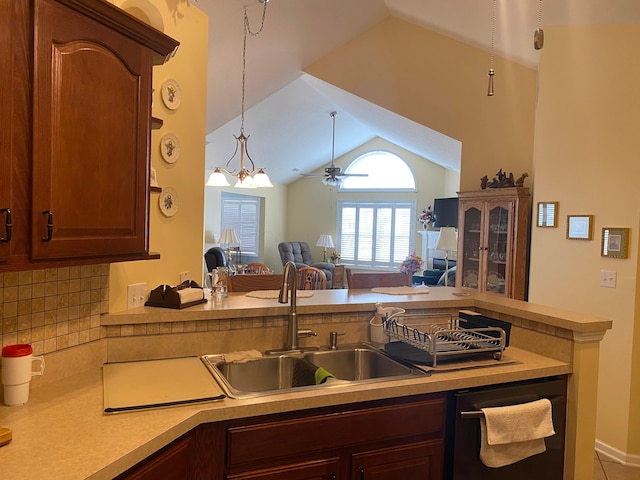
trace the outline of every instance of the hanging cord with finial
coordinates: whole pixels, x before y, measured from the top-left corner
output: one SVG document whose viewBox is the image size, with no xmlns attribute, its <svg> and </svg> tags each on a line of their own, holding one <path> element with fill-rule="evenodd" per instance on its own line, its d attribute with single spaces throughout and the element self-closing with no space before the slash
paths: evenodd
<svg viewBox="0 0 640 480">
<path fill-rule="evenodd" d="M 494 56 L 495 32 L 496 16 L 496 0 L 493 0 L 492 18 L 491 33 L 490 58 L 490 68 L 488 73 L 489 79 L 488 87 L 487 96 L 494 96 L 494 76 L 495 74 L 493 66 Z"/>
<path fill-rule="evenodd" d="M 537 12 L 538 27 L 534 33 L 534 49 L 538 50 L 542 49 L 544 44 L 544 32 L 542 28 L 541 22 L 542 16 L 542 0 L 539 0 L 538 5 L 538 14 Z"/>
</svg>

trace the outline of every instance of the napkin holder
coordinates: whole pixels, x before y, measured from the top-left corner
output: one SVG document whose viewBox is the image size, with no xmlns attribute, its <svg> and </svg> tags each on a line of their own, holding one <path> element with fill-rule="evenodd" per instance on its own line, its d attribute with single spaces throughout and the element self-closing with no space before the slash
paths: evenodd
<svg viewBox="0 0 640 480">
<path fill-rule="evenodd" d="M 151 291 L 147 302 L 145 302 L 145 306 L 150 306 L 166 308 L 180 309 L 208 302 L 203 293 L 203 298 L 197 300 L 186 302 L 182 302 L 179 290 L 190 288 L 202 289 L 197 283 L 191 280 L 192 281 L 186 281 L 174 287 L 167 285 L 160 285 Z"/>
</svg>

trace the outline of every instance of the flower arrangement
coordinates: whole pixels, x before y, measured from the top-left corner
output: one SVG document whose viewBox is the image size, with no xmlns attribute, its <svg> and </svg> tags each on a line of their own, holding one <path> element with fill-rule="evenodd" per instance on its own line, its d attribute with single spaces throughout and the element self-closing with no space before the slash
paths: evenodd
<svg viewBox="0 0 640 480">
<path fill-rule="evenodd" d="M 335 250 L 331 253 L 330 257 L 330 261 L 335 264 L 336 263 L 340 260 L 341 256 L 339 252 Z"/>
<path fill-rule="evenodd" d="M 418 219 L 418 222 L 422 223 L 425 228 L 433 223 L 434 220 L 434 216 L 433 211 L 431 206 L 430 204 L 427 208 L 423 209 Z"/>
<path fill-rule="evenodd" d="M 401 263 L 399 268 L 400 272 L 410 275 L 412 275 L 416 272 L 421 269 L 422 264 L 422 260 L 420 256 L 416 255 L 415 250 L 410 256 L 406 257 L 406 259 Z"/>
</svg>

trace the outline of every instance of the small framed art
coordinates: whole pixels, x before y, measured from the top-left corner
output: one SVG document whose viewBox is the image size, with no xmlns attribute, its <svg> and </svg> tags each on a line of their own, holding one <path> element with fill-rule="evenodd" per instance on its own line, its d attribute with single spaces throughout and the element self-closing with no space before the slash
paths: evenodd
<svg viewBox="0 0 640 480">
<path fill-rule="evenodd" d="M 566 237 L 567 239 L 582 240 L 593 240 L 593 223 L 594 215 L 567 215 L 567 228 Z"/>
<path fill-rule="evenodd" d="M 619 258 L 627 258 L 628 254 L 630 230 L 629 228 L 612 228 L 608 227 L 602 229 L 602 250 L 601 255 L 606 257 Z"/>
<path fill-rule="evenodd" d="M 558 215 L 559 202 L 540 202 L 536 205 L 538 206 L 537 219 L 537 227 L 557 227 L 558 225 L 557 221 Z"/>
</svg>

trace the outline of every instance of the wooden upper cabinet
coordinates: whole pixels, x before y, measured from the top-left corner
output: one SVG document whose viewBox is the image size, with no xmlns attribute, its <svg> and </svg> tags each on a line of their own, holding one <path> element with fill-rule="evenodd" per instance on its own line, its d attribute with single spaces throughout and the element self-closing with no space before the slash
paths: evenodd
<svg viewBox="0 0 640 480">
<path fill-rule="evenodd" d="M 27 16 L 32 19 L 33 46 L 8 43 L 32 58 L 31 69 L 23 78 L 32 91 L 26 101 L 32 102 L 31 135 L 23 140 L 5 138 L 6 134 L 0 132 L 0 141 L 28 158 L 27 162 L 13 158 L 11 181 L 30 182 L 27 214 L 13 220 L 14 231 L 20 228 L 30 247 L 19 253 L 19 263 L 87 259 L 106 261 L 141 259 L 148 256 L 152 68 L 170 58 L 179 43 L 103 0 L 36 0 L 32 2 L 3 2 L 3 9 L 13 3 L 30 4 Z M 3 236 L 5 221 L 1 211 L 5 203 L 16 209 L 25 204 L 11 192 L 7 201 L 3 181 L 0 179 L 0 240 Z M 13 255 L 0 245 L 0 261 Z M 21 140 L 29 146 L 19 146 Z"/>
</svg>

